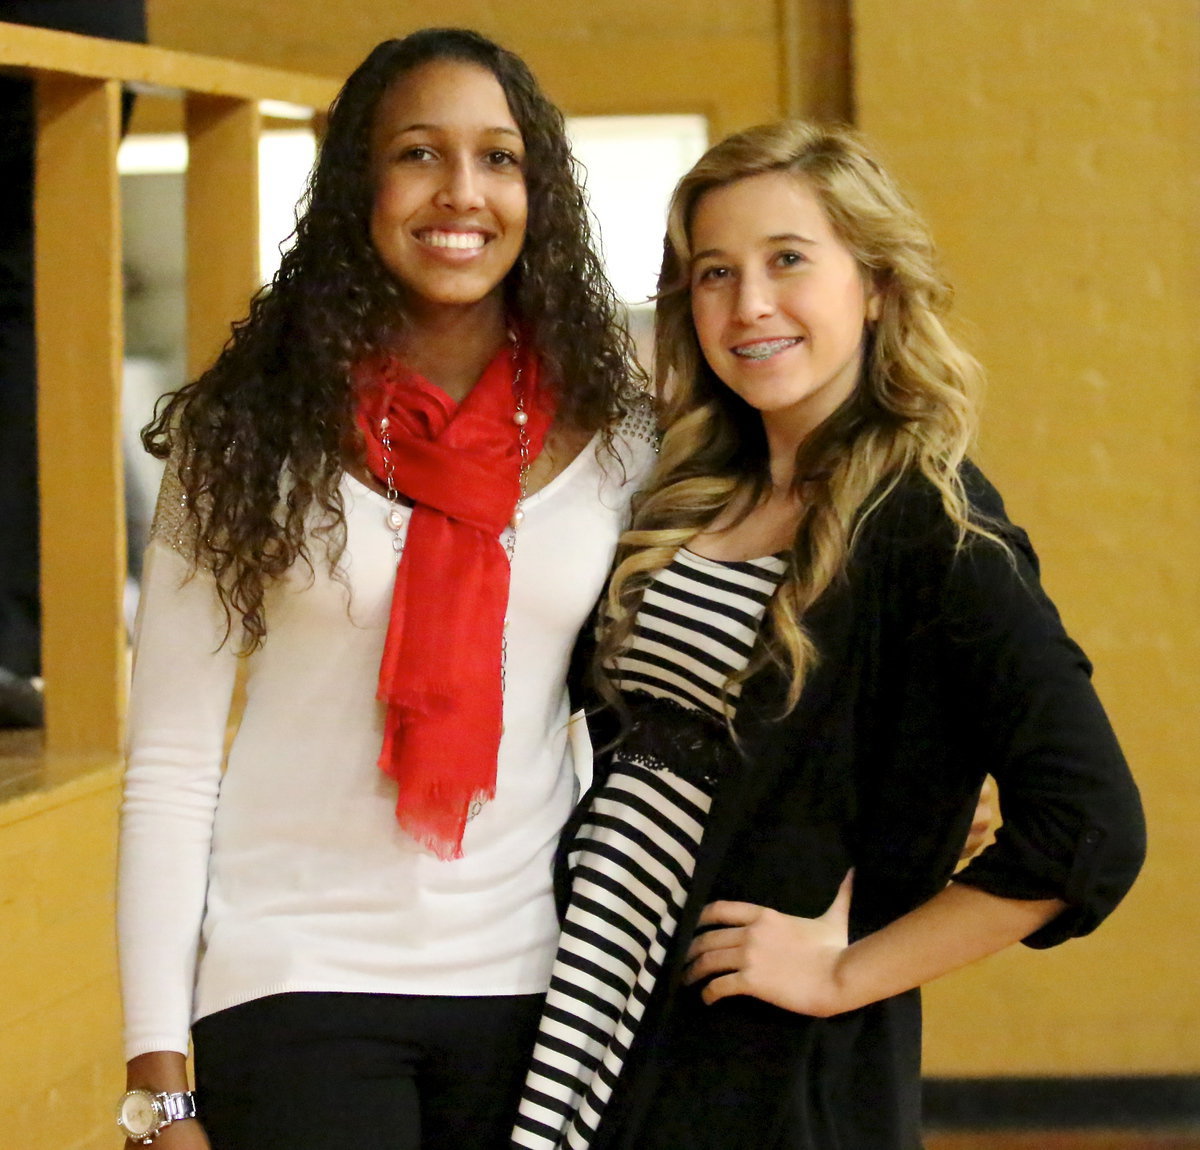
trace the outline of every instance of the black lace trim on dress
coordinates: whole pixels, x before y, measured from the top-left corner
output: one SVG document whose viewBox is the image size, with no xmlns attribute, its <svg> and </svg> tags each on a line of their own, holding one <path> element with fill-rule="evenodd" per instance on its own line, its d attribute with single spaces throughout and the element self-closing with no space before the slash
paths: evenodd
<svg viewBox="0 0 1200 1150">
<path fill-rule="evenodd" d="M 653 770 L 668 770 L 708 793 L 741 762 L 740 755 L 723 720 L 712 713 L 686 706 L 673 699 L 657 697 L 638 691 L 625 694 L 632 722 L 611 754 L 614 762 L 641 766 Z"/>
</svg>

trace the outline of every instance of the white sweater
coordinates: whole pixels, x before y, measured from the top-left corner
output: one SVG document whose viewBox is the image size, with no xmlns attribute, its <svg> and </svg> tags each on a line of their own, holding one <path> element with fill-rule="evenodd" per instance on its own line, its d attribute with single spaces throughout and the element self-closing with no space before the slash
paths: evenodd
<svg viewBox="0 0 1200 1150">
<path fill-rule="evenodd" d="M 653 456 L 648 418 L 627 418 L 616 441 L 623 467 L 593 443 L 559 477 L 527 499 L 513 559 L 507 635 L 507 678 L 496 796 L 467 826 L 461 860 L 441 861 L 406 836 L 396 823 L 394 785 L 378 768 L 383 708 L 375 696 L 396 565 L 386 499 L 349 477 L 343 479 L 347 544 L 334 579 L 317 546 L 313 571 L 299 563 L 267 594 L 267 641 L 247 662 L 247 703 L 223 773 L 223 745 L 238 659 L 222 640 L 225 620 L 206 572 L 188 579 L 169 504 L 161 504 L 146 562 L 136 642 L 121 839 L 118 914 L 127 1059 L 151 1050 L 186 1051 L 192 1020 L 268 994 L 300 990 L 462 995 L 537 994 L 545 989 L 558 935 L 551 883 L 551 853 L 578 791 L 564 681 L 573 639 L 601 591 L 629 503 Z"/>
</svg>

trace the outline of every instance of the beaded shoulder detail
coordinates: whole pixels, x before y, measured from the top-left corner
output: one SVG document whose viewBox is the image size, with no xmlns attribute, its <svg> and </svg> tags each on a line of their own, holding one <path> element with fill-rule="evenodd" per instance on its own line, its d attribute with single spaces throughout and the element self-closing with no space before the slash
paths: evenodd
<svg viewBox="0 0 1200 1150">
<path fill-rule="evenodd" d="M 194 519 L 188 514 L 188 499 L 181 477 L 181 469 L 187 469 L 180 453 L 174 451 L 166 463 L 150 531 L 150 538 L 160 540 L 190 561 L 198 561 L 196 527 Z"/>
<path fill-rule="evenodd" d="M 630 402 L 627 410 L 614 428 L 614 435 L 631 442 L 638 441 L 651 444 L 657 452 L 660 436 L 653 397 L 649 393 L 641 392 Z"/>
</svg>

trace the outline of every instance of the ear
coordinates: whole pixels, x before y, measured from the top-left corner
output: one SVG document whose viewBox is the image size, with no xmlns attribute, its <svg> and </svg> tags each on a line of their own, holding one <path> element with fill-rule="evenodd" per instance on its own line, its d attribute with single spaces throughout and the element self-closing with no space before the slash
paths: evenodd
<svg viewBox="0 0 1200 1150">
<path fill-rule="evenodd" d="M 883 300 L 883 293 L 876 285 L 868 283 L 867 287 L 868 293 L 866 301 L 865 317 L 867 322 L 874 323 L 878 321 L 882 312 Z"/>
</svg>

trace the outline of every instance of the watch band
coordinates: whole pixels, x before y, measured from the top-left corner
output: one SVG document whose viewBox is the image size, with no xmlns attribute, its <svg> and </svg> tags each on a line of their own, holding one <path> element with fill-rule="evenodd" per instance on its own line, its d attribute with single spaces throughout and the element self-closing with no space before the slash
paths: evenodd
<svg viewBox="0 0 1200 1150">
<path fill-rule="evenodd" d="M 190 1091 L 157 1094 L 157 1099 L 161 1103 L 165 1117 L 164 1126 L 170 1122 L 196 1118 L 197 1110 L 194 1091 Z"/>
</svg>

